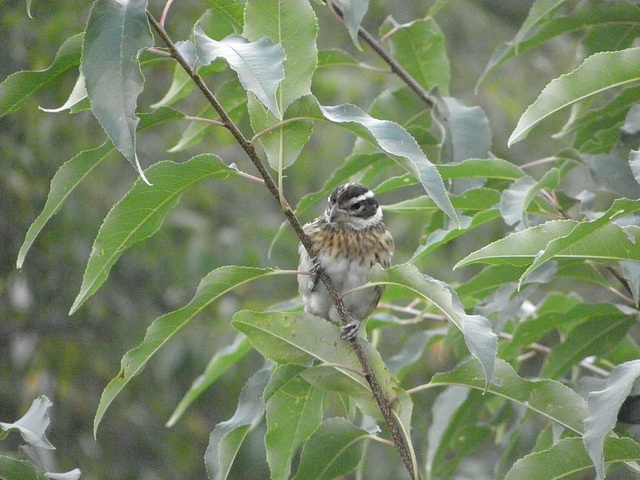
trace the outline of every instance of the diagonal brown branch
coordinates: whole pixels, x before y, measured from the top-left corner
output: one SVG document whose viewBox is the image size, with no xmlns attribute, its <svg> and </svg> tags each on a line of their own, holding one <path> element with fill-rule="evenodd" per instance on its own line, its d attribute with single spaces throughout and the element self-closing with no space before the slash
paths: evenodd
<svg viewBox="0 0 640 480">
<path fill-rule="evenodd" d="M 300 222 L 284 197 L 255 149 L 254 144 L 246 138 L 208 87 L 200 75 L 194 70 L 180 53 L 171 39 L 164 29 L 147 10 L 147 16 L 150 24 L 167 46 L 172 56 L 183 68 L 218 114 L 222 123 L 230 132 L 246 153 L 261 175 L 265 185 L 281 207 L 284 214 L 304 247 L 312 258 L 315 256 L 312 249 L 311 241 L 304 231 Z M 412 478 L 419 478 L 415 471 L 408 445 L 398 421 L 392 411 L 391 404 L 384 394 L 376 377 L 369 361 L 357 337 L 350 341 L 362 367 L 364 375 L 368 382 L 391 434 L 395 446 Z M 330 278 L 323 270 L 319 269 L 317 274 L 326 287 L 344 324 L 349 324 L 351 319 L 347 310 Z"/>
</svg>

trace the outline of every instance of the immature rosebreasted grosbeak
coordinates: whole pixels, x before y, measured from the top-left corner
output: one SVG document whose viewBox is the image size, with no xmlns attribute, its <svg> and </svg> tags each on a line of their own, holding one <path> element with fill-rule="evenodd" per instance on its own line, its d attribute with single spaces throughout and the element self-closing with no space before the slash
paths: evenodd
<svg viewBox="0 0 640 480">
<path fill-rule="evenodd" d="M 348 292 L 367 283 L 370 270 L 374 265 L 379 263 L 385 268 L 389 267 L 394 248 L 393 238 L 383 222 L 382 210 L 373 193 L 363 185 L 356 183 L 348 183 L 335 189 L 329 197 L 329 206 L 322 215 L 312 222 L 305 225 L 304 230 L 311 239 L 316 260 L 314 264 L 304 247 L 300 245 L 300 261 L 299 270 L 313 273 L 298 275 L 298 282 L 305 312 L 313 314 L 334 322 L 340 323 L 341 319 L 324 285 L 314 273 L 317 268 L 322 268 L 331 279 L 340 294 L 346 293 L 343 298 L 345 306 L 351 317 L 351 322 L 341 327 L 342 338 L 350 340 L 357 335 L 361 321 L 370 315 L 376 307 L 384 288 L 379 286 L 357 290 L 353 292 Z"/>
</svg>

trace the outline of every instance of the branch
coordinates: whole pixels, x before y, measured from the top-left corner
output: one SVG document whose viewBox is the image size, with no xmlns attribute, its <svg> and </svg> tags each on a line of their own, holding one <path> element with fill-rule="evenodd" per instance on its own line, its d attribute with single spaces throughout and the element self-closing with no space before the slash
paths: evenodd
<svg viewBox="0 0 640 480">
<path fill-rule="evenodd" d="M 218 114 L 222 123 L 230 132 L 246 153 L 261 175 L 265 185 L 281 207 L 284 214 L 304 247 L 313 260 L 315 256 L 310 238 L 306 235 L 300 222 L 277 186 L 272 177 L 257 153 L 253 143 L 246 138 L 205 83 L 201 76 L 194 70 L 180 53 L 173 42 L 164 29 L 147 10 L 147 16 L 151 26 L 158 34 L 167 46 L 171 54 L 183 68 Z M 362 367 L 364 375 L 368 382 L 389 429 L 395 446 L 412 478 L 420 478 L 415 470 L 410 451 L 400 425 L 392 411 L 390 402 L 385 396 L 373 371 L 369 361 L 357 337 L 350 341 Z M 351 323 L 350 316 L 337 290 L 324 270 L 318 268 L 317 275 L 324 284 L 337 309 L 344 325 Z"/>
<path fill-rule="evenodd" d="M 430 108 L 436 107 L 436 99 L 431 95 L 413 78 L 411 74 L 404 69 L 393 57 L 386 52 L 380 43 L 364 28 L 361 25 L 358 30 L 358 36 L 366 43 L 388 64 L 391 69 L 410 89 L 414 91 L 421 100 Z M 336 14 L 344 22 L 344 14 L 342 8 L 332 1 L 328 1 L 327 4 Z"/>
</svg>

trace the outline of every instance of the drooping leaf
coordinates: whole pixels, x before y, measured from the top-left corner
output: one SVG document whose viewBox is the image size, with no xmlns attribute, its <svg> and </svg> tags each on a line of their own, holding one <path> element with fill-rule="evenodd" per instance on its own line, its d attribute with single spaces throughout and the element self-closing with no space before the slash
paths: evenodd
<svg viewBox="0 0 640 480">
<path fill-rule="evenodd" d="M 487 388 L 493 377 L 495 360 L 497 355 L 497 337 L 493 332 L 487 319 L 478 315 L 470 315 L 465 312 L 453 288 L 442 282 L 420 273 L 417 268 L 412 265 L 405 264 L 395 266 L 385 270 L 378 265 L 371 270 L 370 281 L 375 284 L 392 284 L 408 289 L 432 303 L 446 315 L 464 335 L 466 343 L 471 354 L 480 361 L 484 370 Z"/>
<path fill-rule="evenodd" d="M 291 463 L 298 450 L 316 430 L 322 421 L 323 403 L 324 395 L 322 391 L 306 382 L 299 374 L 305 367 L 290 364 L 281 366 L 274 371 L 265 391 L 267 431 L 265 442 L 267 450 L 267 459 L 271 472 L 271 480 L 286 480 L 290 478 Z"/>
<path fill-rule="evenodd" d="M 612 371 L 606 389 L 590 392 L 588 400 L 589 416 L 584 420 L 585 432 L 583 438 L 584 446 L 595 466 L 599 477 L 604 478 L 604 462 L 610 460 L 606 458 L 606 445 L 604 453 L 605 438 L 616 424 L 618 411 L 630 392 L 636 379 L 640 376 L 640 360 L 635 360 L 616 366 Z"/>
<path fill-rule="evenodd" d="M 178 421 L 189 406 L 198 398 L 222 375 L 241 360 L 252 348 L 250 343 L 244 335 L 238 334 L 233 343 L 216 352 L 205 369 L 204 373 L 194 380 L 191 386 L 178 405 L 165 426 L 171 427 Z"/>
<path fill-rule="evenodd" d="M 46 436 L 46 430 L 50 422 L 50 418 L 47 409 L 52 406 L 52 402 L 44 394 L 33 401 L 29 409 L 25 415 L 15 422 L 11 423 L 0 422 L 0 428 L 5 431 L 13 430 L 14 429 L 18 430 L 25 441 L 34 446 L 47 449 L 56 449 L 49 441 Z"/>
<path fill-rule="evenodd" d="M 572 72 L 555 79 L 547 85 L 538 98 L 523 114 L 508 141 L 508 146 L 525 138 L 531 130 L 535 126 L 552 114 L 575 103 L 611 89 L 633 85 L 640 82 L 640 48 L 632 48 L 621 51 L 597 53 L 586 59 L 581 66 Z"/>
<path fill-rule="evenodd" d="M 56 113 L 61 112 L 65 110 L 70 109 L 87 97 L 84 75 L 80 72 L 70 95 L 66 102 L 61 106 L 57 108 L 48 108 L 38 107 L 43 111 L 49 113 Z"/>
<path fill-rule="evenodd" d="M 353 131 L 394 157 L 398 163 L 410 173 L 419 179 L 426 192 L 453 221 L 457 223 L 457 218 L 437 169 L 426 157 L 414 139 L 408 134 L 404 128 L 394 122 L 379 120 L 369 116 L 356 106 L 344 104 L 330 107 L 319 106 L 323 116 L 329 121 L 340 124 L 345 124 Z M 355 124 L 356 128 L 352 129 L 348 126 Z"/>
<path fill-rule="evenodd" d="M 497 358 L 495 368 L 495 378 L 499 380 L 491 383 L 487 390 L 488 394 L 497 395 L 505 399 L 522 405 L 534 412 L 578 434 L 583 432 L 583 422 L 587 415 L 587 406 L 586 401 L 568 387 L 559 382 L 551 380 L 528 381 L 521 378 L 510 365 L 503 360 Z M 482 368 L 478 361 L 472 360 L 463 364 L 450 372 L 435 374 L 428 386 L 449 385 L 461 385 L 484 391 L 486 382 Z"/>
<path fill-rule="evenodd" d="M 343 418 L 338 417 L 325 420 L 305 445 L 298 470 L 294 480 L 312 479 L 319 480 L 331 480 L 337 477 L 347 474 L 356 468 L 361 459 L 362 451 L 362 441 L 370 435 L 366 431 L 356 427 Z"/>
<path fill-rule="evenodd" d="M 230 35 L 221 41 L 217 41 L 210 38 L 203 32 L 200 26 L 196 26 L 194 34 L 197 58 L 204 67 L 219 58 L 223 58 L 236 73 L 245 90 L 250 91 L 277 117 L 282 117 L 276 97 L 276 91 L 280 83 L 284 78 L 283 63 L 285 56 L 282 46 L 274 44 L 269 38 L 265 37 L 253 42 L 239 35 Z"/>
<path fill-rule="evenodd" d="M 478 106 L 468 107 L 453 97 L 442 97 L 438 95 L 436 107 L 433 111 L 434 117 L 438 122 L 443 132 L 443 137 L 441 153 L 441 163 L 457 163 L 472 158 L 484 158 L 488 157 L 491 141 L 488 119 L 483 109 Z"/>
<path fill-rule="evenodd" d="M 246 383 L 239 397 L 236 411 L 232 418 L 224 422 L 217 424 L 210 436 L 209 443 L 205 456 L 205 463 L 210 480 L 225 480 L 228 476 L 239 449 L 249 431 L 253 430 L 262 419 L 264 414 L 265 404 L 263 393 L 272 373 L 270 369 L 262 369 L 254 374 Z"/>
<path fill-rule="evenodd" d="M 560 180 L 560 175 L 558 169 L 552 168 L 546 172 L 541 179 L 537 181 L 531 177 L 523 177 L 514 182 L 510 187 L 503 191 L 500 206 L 500 213 L 507 224 L 512 226 L 516 225 L 516 228 L 521 225 L 528 226 L 527 215 L 526 217 L 527 209 L 537 194 L 542 190 L 549 189 L 553 191 L 558 187 Z"/>
<path fill-rule="evenodd" d="M 361 50 L 358 37 L 358 32 L 362 21 L 368 9 L 369 4 L 369 0 L 333 0 L 338 4 L 342 11 L 345 24 L 348 30 L 350 36 L 355 45 Z"/>
<path fill-rule="evenodd" d="M 49 83 L 54 81 L 61 75 L 71 68 L 80 64 L 83 34 L 76 34 L 62 43 L 51 65 L 46 69 L 38 71 L 23 71 L 14 73 L 6 78 L 0 85 L 0 117 L 21 110 L 28 98 Z"/>
<path fill-rule="evenodd" d="M 144 339 L 141 344 L 125 354 L 121 361 L 121 372 L 111 380 L 103 392 L 94 420 L 94 436 L 107 409 L 115 398 L 134 376 L 140 373 L 150 358 L 196 315 L 218 298 L 232 289 L 247 282 L 266 276 L 277 274 L 276 270 L 231 266 L 215 269 L 202 279 L 193 298 L 188 304 L 181 308 L 157 318 L 148 328 Z M 215 367 L 222 367 L 217 361 Z"/>
<path fill-rule="evenodd" d="M 547 450 L 530 454 L 518 460 L 507 474 L 504 480 L 556 480 L 573 477 L 577 474 L 590 472 L 594 466 L 586 451 L 579 437 L 563 438 Z M 629 438 L 608 437 L 604 449 L 604 456 L 606 461 L 612 463 L 632 462 L 640 459 L 640 445 Z"/>
<path fill-rule="evenodd" d="M 434 19 L 429 17 L 404 24 L 399 24 L 389 15 L 381 27 L 381 37 L 393 32 L 390 37 L 391 51 L 393 56 L 425 90 L 430 90 L 436 86 L 444 95 L 448 90 L 450 79 L 450 66 L 447 54 L 444 34 Z"/>
<path fill-rule="evenodd" d="M 97 148 L 81 152 L 61 166 L 53 177 L 47 201 L 42 211 L 29 228 L 19 252 L 17 260 L 17 267 L 21 268 L 26 255 L 37 237 L 50 219 L 59 211 L 63 204 L 75 189 L 94 169 L 106 156 L 114 150 L 113 144 L 107 142 Z M 145 114 L 141 115 L 140 131 L 157 125 L 167 121 L 181 119 L 184 115 L 172 109 L 162 108 L 151 114 Z"/>
<path fill-rule="evenodd" d="M 146 15 L 147 0 L 131 0 L 118 2 L 110 0 L 96 0 L 92 7 L 84 38 L 82 53 L 82 73 L 85 79 L 85 85 L 94 115 L 112 141 L 114 145 L 136 169 L 142 178 L 146 180 L 137 156 L 136 147 L 136 129 L 139 119 L 135 116 L 137 99 L 143 88 L 143 78 L 138 60 L 141 51 L 153 46 L 153 40 Z"/>
</svg>

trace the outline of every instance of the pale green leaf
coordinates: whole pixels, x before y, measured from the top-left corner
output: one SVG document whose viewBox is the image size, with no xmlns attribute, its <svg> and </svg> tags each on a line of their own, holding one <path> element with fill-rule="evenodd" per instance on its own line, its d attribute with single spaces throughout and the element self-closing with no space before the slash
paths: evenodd
<svg viewBox="0 0 640 480">
<path fill-rule="evenodd" d="M 14 73 L 6 78 L 0 85 L 0 117 L 13 113 L 21 109 L 29 98 L 44 86 L 54 81 L 61 75 L 71 68 L 80 64 L 81 51 L 83 39 L 83 34 L 77 34 L 67 39 L 60 47 L 51 65 L 46 69 L 38 71 L 22 71 Z"/>
<path fill-rule="evenodd" d="M 412 265 L 405 264 L 395 266 L 385 270 L 378 265 L 371 270 L 370 277 L 370 282 L 374 284 L 395 285 L 408 289 L 432 303 L 445 314 L 464 335 L 466 344 L 471 354 L 480 361 L 484 370 L 487 388 L 493 377 L 495 363 L 497 352 L 497 337 L 493 332 L 487 319 L 478 315 L 467 315 L 464 309 L 452 287 L 440 281 L 420 273 L 416 267 Z"/>
<path fill-rule="evenodd" d="M 47 412 L 48 408 L 52 406 L 52 402 L 44 394 L 33 401 L 29 409 L 25 415 L 15 422 L 11 423 L 0 422 L 0 428 L 5 431 L 17 429 L 25 441 L 34 446 L 47 449 L 56 449 L 46 437 L 45 432 L 50 422 L 50 418 Z"/>
<path fill-rule="evenodd" d="M 621 51 L 597 53 L 586 59 L 581 66 L 572 72 L 555 79 L 547 85 L 538 98 L 525 112 L 520 119 L 508 142 L 509 145 L 525 138 L 532 128 L 554 113 L 573 104 L 614 88 L 630 86 L 640 82 L 640 48 L 632 48 Z"/>
<path fill-rule="evenodd" d="M 618 412 L 621 406 L 631 391 L 634 383 L 640 375 L 640 360 L 635 360 L 616 366 L 612 371 L 606 389 L 590 392 L 588 400 L 589 415 L 585 420 L 585 433 L 583 437 L 584 445 L 595 466 L 599 477 L 604 477 L 604 463 L 606 459 L 606 447 L 603 455 L 603 446 L 605 442 L 605 438 L 616 425 Z"/>
<path fill-rule="evenodd" d="M 142 343 L 125 354 L 121 361 L 121 371 L 107 386 L 103 392 L 94 420 L 94 436 L 107 408 L 115 398 L 134 376 L 140 373 L 151 357 L 184 326 L 207 306 L 232 289 L 247 282 L 263 277 L 280 273 L 274 270 L 232 266 L 226 266 L 214 270 L 202 279 L 193 298 L 188 304 L 181 308 L 157 318 L 148 328 Z M 222 367 L 216 361 L 215 368 Z"/>
<path fill-rule="evenodd" d="M 541 23 L 547 17 L 563 5 L 567 0 L 536 0 L 532 6 L 527 17 L 521 26 L 514 40 L 516 51 L 520 42 L 527 37 L 530 36 L 530 32 Z"/>
<path fill-rule="evenodd" d="M 219 58 L 223 58 L 236 73 L 245 90 L 250 91 L 277 117 L 281 118 L 281 113 L 276 96 L 276 91 L 280 83 L 284 78 L 283 62 L 286 58 L 282 47 L 273 43 L 269 38 L 263 37 L 256 41 L 252 42 L 239 35 L 231 35 L 220 41 L 213 40 L 206 35 L 199 26 L 195 26 L 194 35 L 197 58 L 202 65 L 206 66 Z"/>
<path fill-rule="evenodd" d="M 80 72 L 70 95 L 66 102 L 61 106 L 57 108 L 47 109 L 49 108 L 38 107 L 43 111 L 49 113 L 56 113 L 61 112 L 65 110 L 70 109 L 83 100 L 87 98 L 87 94 L 85 84 L 85 80 L 82 72 Z"/>
<path fill-rule="evenodd" d="M 347 474 L 356 468 L 361 459 L 363 442 L 369 435 L 366 431 L 356 427 L 343 418 L 338 417 L 329 419 L 322 423 L 315 433 L 305 445 L 298 470 L 294 480 L 312 479 L 317 480 L 330 480 Z"/>
<path fill-rule="evenodd" d="M 136 169 L 142 178 L 146 180 L 136 153 L 136 127 L 139 120 L 135 115 L 138 95 L 143 91 L 143 78 L 138 59 L 140 52 L 153 46 L 153 39 L 146 15 L 147 0 L 130 0 L 126 2 L 116 2 L 109 0 L 96 0 L 91 10 L 84 38 L 81 71 L 84 76 L 87 93 L 90 100 L 93 113 L 111 139 L 114 145 Z"/>
<path fill-rule="evenodd" d="M 352 40 L 358 49 L 361 49 L 359 42 L 358 34 L 361 23 L 369 7 L 369 0 L 335 0 L 342 10 L 344 21 Z"/>
</svg>

